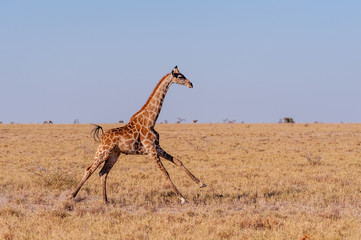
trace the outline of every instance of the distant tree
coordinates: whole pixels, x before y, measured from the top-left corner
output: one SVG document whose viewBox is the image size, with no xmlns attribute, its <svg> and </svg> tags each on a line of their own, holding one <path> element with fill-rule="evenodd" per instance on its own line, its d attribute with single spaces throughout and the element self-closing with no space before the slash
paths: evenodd
<svg viewBox="0 0 361 240">
<path fill-rule="evenodd" d="M 119 120 L 119 123 L 124 123 L 124 121 L 123 120 Z"/>
<path fill-rule="evenodd" d="M 79 124 L 81 122 L 77 119 L 75 119 L 74 122 L 74 124 Z"/>
<path fill-rule="evenodd" d="M 168 122 L 168 120 L 164 120 L 164 123 L 167 124 Z"/>
<path fill-rule="evenodd" d="M 179 117 L 178 118 L 177 123 L 181 123 L 185 121 L 186 121 L 186 119 Z"/>
<path fill-rule="evenodd" d="M 230 120 L 227 118 L 225 119 L 223 119 L 223 123 L 234 123 L 237 121 L 235 120 Z"/>
</svg>

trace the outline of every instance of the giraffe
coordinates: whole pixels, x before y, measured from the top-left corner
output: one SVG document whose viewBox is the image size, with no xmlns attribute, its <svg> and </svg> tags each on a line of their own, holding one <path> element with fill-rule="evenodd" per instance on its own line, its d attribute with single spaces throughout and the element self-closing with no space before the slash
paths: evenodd
<svg viewBox="0 0 361 240">
<path fill-rule="evenodd" d="M 167 153 L 159 144 L 159 134 L 154 129 L 158 117 L 161 110 L 164 99 L 169 88 L 174 83 L 186 86 L 193 89 L 193 85 L 178 69 L 176 65 L 171 73 L 166 74 L 159 82 L 142 108 L 132 116 L 128 124 L 121 127 L 111 129 L 104 132 L 101 126 L 96 126 L 92 131 L 94 139 L 97 139 L 101 142 L 97 149 L 93 163 L 87 168 L 83 177 L 77 187 L 69 196 L 69 198 L 75 198 L 80 189 L 86 181 L 103 162 L 104 164 L 99 173 L 101 179 L 103 192 L 103 199 L 106 204 L 108 203 L 106 188 L 106 182 L 109 172 L 119 158 L 120 154 L 147 155 L 151 157 L 161 171 L 182 204 L 188 202 L 178 190 L 172 181 L 169 174 L 160 159 L 161 157 L 171 162 L 182 169 L 192 180 L 202 188 L 207 186 L 202 182 L 189 171 L 180 160 Z M 98 133 L 102 131 L 101 135 Z"/>
</svg>

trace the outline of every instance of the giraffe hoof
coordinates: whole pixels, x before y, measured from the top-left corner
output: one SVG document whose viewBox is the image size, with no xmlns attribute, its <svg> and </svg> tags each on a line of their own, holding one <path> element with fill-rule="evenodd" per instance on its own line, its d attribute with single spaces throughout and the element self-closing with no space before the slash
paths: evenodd
<svg viewBox="0 0 361 240">
<path fill-rule="evenodd" d="M 74 199 L 74 195 L 72 194 L 71 194 L 67 196 L 67 199 L 70 200 Z"/>
<path fill-rule="evenodd" d="M 186 199 L 182 197 L 181 199 L 181 203 L 182 205 L 188 203 L 189 203 Z"/>
<path fill-rule="evenodd" d="M 200 188 L 203 188 L 207 186 L 206 184 L 201 182 L 200 184 Z"/>
</svg>

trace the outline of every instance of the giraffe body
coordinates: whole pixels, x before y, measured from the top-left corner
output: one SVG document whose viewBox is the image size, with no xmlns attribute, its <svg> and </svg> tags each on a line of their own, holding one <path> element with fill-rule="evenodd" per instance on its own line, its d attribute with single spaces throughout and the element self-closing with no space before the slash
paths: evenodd
<svg viewBox="0 0 361 240">
<path fill-rule="evenodd" d="M 175 158 L 163 150 L 159 144 L 159 134 L 154 130 L 154 126 L 161 110 L 165 96 L 170 86 L 175 83 L 192 88 L 192 83 L 182 74 L 178 70 L 176 66 L 172 72 L 166 75 L 161 79 L 143 107 L 140 111 L 133 115 L 128 124 L 118 128 L 114 128 L 107 131 L 100 136 L 100 144 L 95 155 L 95 159 L 91 165 L 87 168 L 81 181 L 69 198 L 74 198 L 84 183 L 101 164 L 105 163 L 99 173 L 102 181 L 103 193 L 103 199 L 107 204 L 106 183 L 107 175 L 116 162 L 121 154 L 148 155 L 154 160 L 158 167 L 162 172 L 164 176 L 169 182 L 173 190 L 182 203 L 188 202 L 186 200 L 178 190 L 172 181 L 167 171 L 160 160 L 161 157 L 169 161 L 182 168 L 191 179 L 197 183 L 201 187 L 207 186 L 197 178 L 185 167 L 181 161 Z"/>
</svg>

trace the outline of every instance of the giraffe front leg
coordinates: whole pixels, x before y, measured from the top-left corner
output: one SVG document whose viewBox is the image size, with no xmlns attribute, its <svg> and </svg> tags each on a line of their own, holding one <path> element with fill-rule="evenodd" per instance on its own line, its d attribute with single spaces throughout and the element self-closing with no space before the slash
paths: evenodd
<svg viewBox="0 0 361 240">
<path fill-rule="evenodd" d="M 167 179 L 171 186 L 173 190 L 176 194 L 179 199 L 180 199 L 182 205 L 183 204 L 188 203 L 188 202 L 182 195 L 178 190 L 170 178 L 169 174 L 164 166 L 161 161 L 155 150 L 149 155 L 155 160 L 158 167 L 162 172 L 165 178 Z"/>
<path fill-rule="evenodd" d="M 189 171 L 184 165 L 181 161 L 176 158 L 175 158 L 166 152 L 159 146 L 157 148 L 157 152 L 160 157 L 162 157 L 167 160 L 182 168 L 190 178 L 202 188 L 207 186 L 206 184 L 202 182 Z"/>
</svg>

